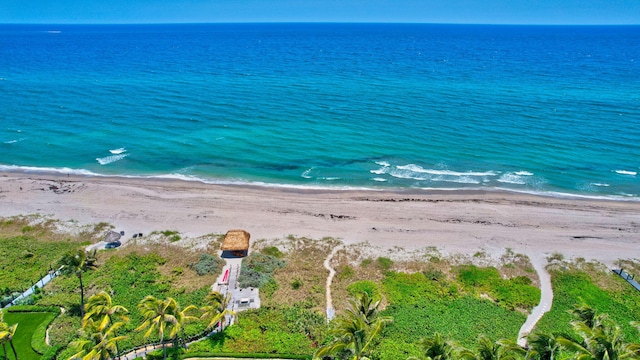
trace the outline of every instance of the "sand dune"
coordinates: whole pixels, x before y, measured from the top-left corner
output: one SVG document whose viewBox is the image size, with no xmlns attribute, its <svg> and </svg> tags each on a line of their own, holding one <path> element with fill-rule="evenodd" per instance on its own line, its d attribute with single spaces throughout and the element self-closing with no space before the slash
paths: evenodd
<svg viewBox="0 0 640 360">
<path fill-rule="evenodd" d="M 281 237 L 291 235 L 321 238 L 326 236 L 339 238 L 347 244 L 367 242 L 384 250 L 398 246 L 410 250 L 434 246 L 444 254 L 485 252 L 496 255 L 503 253 L 506 248 L 538 258 L 558 251 L 568 258 L 594 259 L 612 265 L 619 259 L 640 258 L 640 202 L 623 202 L 549 198 L 502 192 L 454 191 L 308 191 L 274 188 L 211 185 L 193 182 L 129 178 L 83 177 L 19 173 L 0 173 L 0 216 L 8 216 L 37 213 L 63 220 L 73 219 L 83 223 L 108 222 L 129 233 L 173 229 L 192 237 L 210 233 L 223 233 L 232 228 L 242 228 L 251 232 L 253 239 Z"/>
</svg>

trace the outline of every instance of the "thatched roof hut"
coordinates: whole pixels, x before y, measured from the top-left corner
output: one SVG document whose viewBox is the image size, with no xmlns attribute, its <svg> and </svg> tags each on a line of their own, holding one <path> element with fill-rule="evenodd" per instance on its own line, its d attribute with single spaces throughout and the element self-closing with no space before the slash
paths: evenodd
<svg viewBox="0 0 640 360">
<path fill-rule="evenodd" d="M 226 233 L 221 249 L 223 251 L 240 252 L 244 252 L 248 251 L 249 247 L 250 234 L 246 231 L 242 230 L 230 230 Z"/>
<path fill-rule="evenodd" d="M 121 234 L 117 232 L 113 231 L 109 231 L 105 236 L 104 241 L 108 243 L 113 242 L 120 240 L 121 236 Z"/>
</svg>

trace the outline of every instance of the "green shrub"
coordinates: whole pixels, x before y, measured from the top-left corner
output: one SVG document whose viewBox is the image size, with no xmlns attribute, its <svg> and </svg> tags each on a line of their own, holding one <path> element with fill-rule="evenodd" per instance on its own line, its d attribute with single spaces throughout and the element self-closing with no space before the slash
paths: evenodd
<svg viewBox="0 0 640 360">
<path fill-rule="evenodd" d="M 303 284 L 303 281 L 299 279 L 294 279 L 292 283 L 291 282 L 292 289 L 297 290 L 301 288 Z"/>
<path fill-rule="evenodd" d="M 224 265 L 224 260 L 220 259 L 219 257 L 204 253 L 202 253 L 198 262 L 190 265 L 190 266 L 197 274 L 201 276 L 211 274 L 215 274 L 219 273 Z"/>
<path fill-rule="evenodd" d="M 378 257 L 377 260 L 378 265 L 382 270 L 386 271 L 390 270 L 393 265 L 393 261 L 391 259 L 384 257 Z"/>
<path fill-rule="evenodd" d="M 369 258 L 362 260 L 361 265 L 361 267 L 366 267 L 372 263 L 373 263 L 373 260 Z"/>
<path fill-rule="evenodd" d="M 347 279 L 352 278 L 355 273 L 354 269 L 351 267 L 347 265 L 338 271 L 338 279 Z"/>
<path fill-rule="evenodd" d="M 286 262 L 273 256 L 260 253 L 254 253 L 243 259 L 242 265 L 238 281 L 241 288 L 260 288 L 268 283 L 274 271 L 279 268 L 283 268 L 286 264 Z"/>
<path fill-rule="evenodd" d="M 284 254 L 275 246 L 269 246 L 271 247 L 267 247 L 261 250 L 261 254 L 262 253 L 266 255 L 272 256 L 276 258 L 283 258 L 284 256 Z"/>
</svg>

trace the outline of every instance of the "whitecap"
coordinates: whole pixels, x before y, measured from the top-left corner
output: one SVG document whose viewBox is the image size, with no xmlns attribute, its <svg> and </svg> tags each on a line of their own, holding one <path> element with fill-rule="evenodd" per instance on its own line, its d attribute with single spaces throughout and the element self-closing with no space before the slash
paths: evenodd
<svg viewBox="0 0 640 360">
<path fill-rule="evenodd" d="M 119 148 L 117 149 L 110 150 L 108 151 L 112 154 L 116 154 L 115 155 L 121 154 L 127 151 L 125 148 Z"/>
<path fill-rule="evenodd" d="M 101 158 L 96 158 L 96 159 L 100 165 L 106 165 L 120 160 L 129 155 L 127 154 L 120 154 L 116 155 L 113 155 Z"/>
<path fill-rule="evenodd" d="M 623 175 L 628 175 L 633 176 L 637 175 L 637 172 L 633 171 L 623 170 L 615 170 L 616 173 Z"/>
<path fill-rule="evenodd" d="M 73 169 L 65 167 L 60 168 L 44 167 L 19 166 L 15 165 L 0 165 L 0 171 L 15 171 L 26 172 L 47 173 L 68 174 L 90 176 L 100 176 L 99 174 L 83 169 Z"/>
<path fill-rule="evenodd" d="M 518 175 L 517 171 L 516 173 L 506 173 L 501 176 L 500 177 L 497 181 L 503 183 L 515 184 L 520 185 L 525 185 L 526 183 L 522 177 L 522 175 Z"/>
<path fill-rule="evenodd" d="M 372 180 L 378 182 L 386 182 L 387 180 L 383 178 L 375 177 L 377 178 L 373 178 Z"/>
<path fill-rule="evenodd" d="M 3 144 L 13 144 L 21 141 L 25 139 L 23 138 L 18 138 L 20 139 L 15 139 L 3 142 L 5 143 Z"/>
<path fill-rule="evenodd" d="M 522 176 L 533 176 L 534 174 L 530 172 L 526 171 L 519 171 L 515 172 L 515 175 Z"/>
<path fill-rule="evenodd" d="M 603 183 L 592 183 L 589 185 L 591 185 L 599 187 L 609 187 L 610 185 L 611 184 Z"/>
<path fill-rule="evenodd" d="M 425 169 L 420 166 L 413 164 L 404 165 L 398 166 L 395 168 L 402 170 L 407 170 L 412 171 L 418 173 L 425 173 L 434 175 L 457 176 L 494 176 L 497 174 L 492 171 L 480 172 L 472 171 L 464 172 L 460 172 L 448 170 Z"/>
<path fill-rule="evenodd" d="M 372 170 L 370 170 L 370 173 L 378 175 L 382 175 L 387 173 L 390 167 L 390 165 L 388 162 L 384 161 L 376 161 L 375 163 L 380 166 L 381 166 L 381 168 Z"/>
<path fill-rule="evenodd" d="M 310 173 L 313 169 L 314 168 L 310 168 L 306 170 L 301 174 L 301 175 L 302 178 L 309 179 L 313 177 L 311 176 Z"/>
</svg>

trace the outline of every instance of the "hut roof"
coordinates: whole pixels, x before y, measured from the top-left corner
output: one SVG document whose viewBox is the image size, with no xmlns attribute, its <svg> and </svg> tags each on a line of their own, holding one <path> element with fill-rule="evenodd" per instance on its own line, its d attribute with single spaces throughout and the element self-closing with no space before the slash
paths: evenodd
<svg viewBox="0 0 640 360">
<path fill-rule="evenodd" d="M 118 241 L 121 237 L 120 233 L 113 231 L 109 231 L 106 235 L 104 239 L 105 242 L 111 242 Z"/>
<path fill-rule="evenodd" d="M 249 249 L 249 245 L 250 235 L 247 231 L 241 230 L 229 230 L 226 234 L 222 245 L 220 250 L 227 251 L 239 251 L 243 250 L 245 251 Z"/>
</svg>

